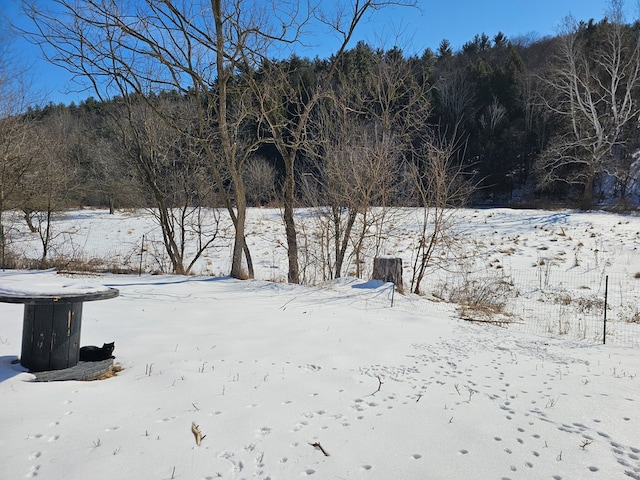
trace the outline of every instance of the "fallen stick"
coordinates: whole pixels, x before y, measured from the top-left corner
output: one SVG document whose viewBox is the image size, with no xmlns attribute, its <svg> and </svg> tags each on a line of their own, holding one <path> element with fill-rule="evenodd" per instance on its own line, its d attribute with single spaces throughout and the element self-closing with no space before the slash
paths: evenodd
<svg viewBox="0 0 640 480">
<path fill-rule="evenodd" d="M 328 457 L 329 455 L 329 454 L 322 446 L 319 442 L 314 442 L 316 443 L 309 443 L 311 446 L 321 451 L 324 455 Z"/>
<path fill-rule="evenodd" d="M 505 325 L 514 324 L 524 324 L 524 322 L 519 322 L 508 320 L 483 319 L 480 319 L 468 317 L 459 317 L 465 321 L 475 323 L 483 323 L 495 325 L 502 327 Z"/>
</svg>

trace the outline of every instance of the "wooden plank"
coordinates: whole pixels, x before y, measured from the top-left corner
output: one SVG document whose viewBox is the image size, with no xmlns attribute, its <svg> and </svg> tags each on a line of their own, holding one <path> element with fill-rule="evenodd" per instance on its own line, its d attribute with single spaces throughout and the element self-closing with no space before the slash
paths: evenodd
<svg viewBox="0 0 640 480">
<path fill-rule="evenodd" d="M 78 362 L 82 308 L 82 303 L 70 304 L 58 304 L 53 307 L 52 338 L 49 365 L 48 370 L 52 370 L 63 369 L 75 366 Z"/>
<path fill-rule="evenodd" d="M 52 339 L 52 327 L 54 311 L 53 305 L 25 305 L 24 324 L 24 337 L 29 339 L 28 343 L 23 345 L 21 360 L 22 365 L 33 371 L 42 371 L 50 369 L 50 358 Z"/>
<path fill-rule="evenodd" d="M 76 366 L 64 369 L 38 372 L 32 372 L 35 376 L 35 382 L 64 381 L 68 381 L 72 380 L 79 381 L 86 381 L 95 380 L 109 373 L 113 367 L 113 359 L 109 359 L 98 362 L 79 362 Z"/>
<path fill-rule="evenodd" d="M 25 305 L 23 316 L 23 322 L 22 339 L 20 360 L 22 365 L 26 368 L 28 368 L 32 361 L 32 354 L 31 349 L 33 342 L 33 321 L 35 314 L 33 306 Z"/>
</svg>

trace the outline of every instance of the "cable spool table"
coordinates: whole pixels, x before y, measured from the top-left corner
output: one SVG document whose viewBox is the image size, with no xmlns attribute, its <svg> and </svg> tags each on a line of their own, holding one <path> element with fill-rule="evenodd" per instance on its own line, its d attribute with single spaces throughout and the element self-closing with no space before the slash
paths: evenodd
<svg viewBox="0 0 640 480">
<path fill-rule="evenodd" d="M 21 355 L 20 360 L 21 365 L 33 372 L 67 369 L 76 366 L 79 360 L 82 308 L 84 302 L 115 298 L 120 292 L 114 288 L 101 286 L 81 287 L 72 286 L 68 287 L 52 288 L 52 293 L 42 293 L 42 287 L 31 291 L 27 288 L 20 291 L 5 290 L 0 285 L 0 302 L 24 304 L 24 312 Z"/>
</svg>

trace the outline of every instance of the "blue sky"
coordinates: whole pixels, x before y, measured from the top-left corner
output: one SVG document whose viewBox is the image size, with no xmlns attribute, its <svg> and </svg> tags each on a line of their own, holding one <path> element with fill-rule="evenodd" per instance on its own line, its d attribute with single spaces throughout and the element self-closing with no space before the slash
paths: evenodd
<svg viewBox="0 0 640 480">
<path fill-rule="evenodd" d="M 526 35 L 544 36 L 556 34 L 564 17 L 570 14 L 578 20 L 599 20 L 603 17 L 608 1 L 604 0 L 418 0 L 419 8 L 409 8 L 391 7 L 375 13 L 359 26 L 354 41 L 364 40 L 376 47 L 392 48 L 396 44 L 407 53 L 422 53 L 427 47 L 436 50 L 442 39 L 448 39 L 455 51 L 477 34 L 485 33 L 491 38 L 500 31 L 510 38 Z M 13 46 L 20 59 L 30 67 L 37 99 L 39 104 L 77 102 L 90 96 L 91 92 L 78 92 L 78 86 L 71 82 L 68 73 L 57 67 L 50 66 L 40 59 L 37 48 L 17 40 Z M 336 48 L 326 35 L 318 35 L 309 48 L 299 52 L 301 56 L 326 57 Z M 14 21 L 18 20 L 15 0 L 0 0 L 0 13 L 7 16 Z M 629 23 L 636 17 L 635 1 L 627 0 L 625 10 Z"/>
<path fill-rule="evenodd" d="M 556 34 L 566 16 L 571 15 L 578 20 L 602 19 L 609 2 L 605 0 L 418 0 L 418 8 L 388 7 L 384 10 L 373 14 L 366 23 L 360 25 L 357 34 L 357 40 L 362 39 L 375 46 L 390 48 L 397 44 L 407 53 L 422 53 L 426 47 L 435 50 L 444 38 L 449 40 L 454 50 L 458 50 L 477 34 L 485 33 L 491 38 L 500 31 L 509 38 L 532 34 L 539 37 Z M 635 0 L 626 0 L 625 5 L 626 21 L 631 22 L 636 17 Z"/>
<path fill-rule="evenodd" d="M 455 51 L 477 34 L 485 33 L 491 38 L 500 31 L 510 38 L 532 33 L 542 36 L 555 34 L 565 17 L 570 14 L 579 20 L 599 19 L 603 17 L 608 2 L 603 0 L 419 0 L 420 10 L 412 9 L 395 9 L 390 13 L 382 13 L 374 20 L 377 30 L 384 33 L 379 37 L 392 40 L 396 31 L 406 38 L 406 50 L 422 51 L 427 47 L 435 49 L 443 38 L 449 39 Z M 626 8 L 628 22 L 633 19 L 634 9 Z M 371 39 L 375 39 L 377 35 L 367 32 Z"/>
</svg>

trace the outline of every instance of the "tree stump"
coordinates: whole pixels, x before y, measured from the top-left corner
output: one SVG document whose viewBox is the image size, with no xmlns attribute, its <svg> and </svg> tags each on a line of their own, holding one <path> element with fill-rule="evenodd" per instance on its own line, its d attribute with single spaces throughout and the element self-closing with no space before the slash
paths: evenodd
<svg viewBox="0 0 640 480">
<path fill-rule="evenodd" d="M 384 282 L 393 282 L 398 292 L 403 293 L 402 268 L 402 259 L 394 257 L 380 257 L 374 258 L 373 273 L 372 278 L 376 280 L 380 280 Z"/>
</svg>

